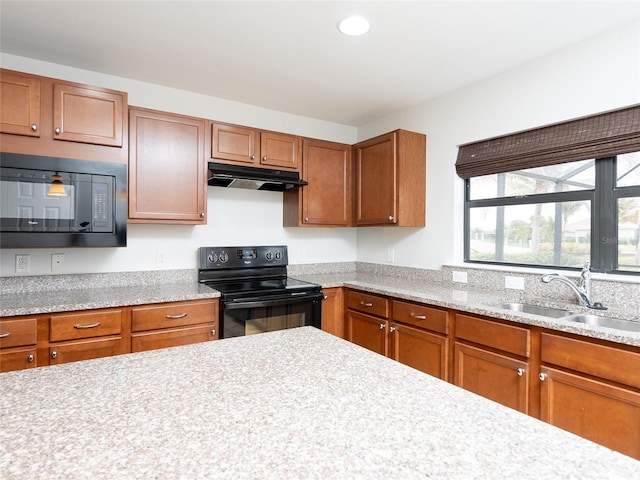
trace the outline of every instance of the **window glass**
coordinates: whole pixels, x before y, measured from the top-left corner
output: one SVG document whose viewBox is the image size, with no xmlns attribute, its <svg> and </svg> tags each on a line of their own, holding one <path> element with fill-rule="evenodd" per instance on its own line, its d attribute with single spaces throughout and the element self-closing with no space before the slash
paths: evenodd
<svg viewBox="0 0 640 480">
<path fill-rule="evenodd" d="M 618 259 L 618 269 L 622 271 L 629 271 L 640 272 L 640 246 L 639 242 L 640 230 L 640 197 L 631 197 L 627 198 L 620 198 L 617 203 L 618 221 L 617 243 Z"/>
<path fill-rule="evenodd" d="M 617 156 L 616 171 L 617 182 L 616 186 L 620 187 L 631 186 L 640 186 L 640 151 Z"/>
<path fill-rule="evenodd" d="M 558 202 L 469 208 L 469 260 L 479 261 L 536 265 L 552 265 L 572 267 L 579 267 L 591 258 L 591 210 L 589 201 L 574 201 L 570 202 Z"/>
<path fill-rule="evenodd" d="M 470 199 L 474 200 L 490 198 L 497 198 L 549 193 L 593 189 L 595 184 L 595 160 L 585 160 L 583 161 L 554 165 L 498 174 L 470 178 Z"/>
</svg>

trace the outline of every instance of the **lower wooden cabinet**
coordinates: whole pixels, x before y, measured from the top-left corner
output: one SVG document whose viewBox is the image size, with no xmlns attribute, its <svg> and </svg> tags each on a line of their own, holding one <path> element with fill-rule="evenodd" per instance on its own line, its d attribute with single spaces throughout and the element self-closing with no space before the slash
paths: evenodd
<svg viewBox="0 0 640 480">
<path fill-rule="evenodd" d="M 203 300 L 202 301 L 180 302 L 134 307 L 131 312 L 132 348 L 133 352 L 183 345 L 218 339 L 219 337 L 217 325 L 218 321 L 218 300 Z"/>
<path fill-rule="evenodd" d="M 29 368 L 33 368 L 37 366 L 37 351 L 35 347 L 31 347 L 29 348 L 18 348 L 7 351 L 0 351 L 0 373 L 5 372 Z"/>
<path fill-rule="evenodd" d="M 444 336 L 398 323 L 391 323 L 390 328 L 390 341 L 389 356 L 395 360 L 438 378 L 443 379 L 448 379 L 448 339 Z"/>
<path fill-rule="evenodd" d="M 61 342 L 50 347 L 49 352 L 49 364 L 52 365 L 112 356 L 125 353 L 124 344 L 122 337 L 110 338 L 86 340 L 70 342 Z"/>
<path fill-rule="evenodd" d="M 384 319 L 361 313 L 348 310 L 346 318 L 347 332 L 347 339 L 353 343 L 385 356 L 388 354 L 388 337 L 389 321 Z"/>
<path fill-rule="evenodd" d="M 330 333 L 341 338 L 345 337 L 344 299 L 344 290 L 340 287 L 328 288 L 322 289 L 324 297 L 322 304 L 322 323 L 321 327 L 323 331 Z"/>
</svg>

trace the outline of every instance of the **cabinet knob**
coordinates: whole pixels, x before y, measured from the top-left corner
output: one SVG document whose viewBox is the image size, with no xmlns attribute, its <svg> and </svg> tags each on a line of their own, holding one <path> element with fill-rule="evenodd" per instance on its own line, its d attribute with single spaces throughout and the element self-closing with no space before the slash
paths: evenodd
<svg viewBox="0 0 640 480">
<path fill-rule="evenodd" d="M 38 128 L 37 123 L 36 125 L 35 123 L 31 125 L 31 130 L 35 132 L 36 130 L 37 132 Z"/>
<path fill-rule="evenodd" d="M 33 362 L 35 358 L 33 354 L 29 354 L 27 358 L 27 360 L 30 364 L 31 363 Z"/>
<path fill-rule="evenodd" d="M 323 300 L 326 300 L 328 297 L 325 293 L 323 296 Z"/>
<path fill-rule="evenodd" d="M 200 215 L 201 218 L 204 218 L 205 216 L 205 212 L 201 212 Z"/>
<path fill-rule="evenodd" d="M 266 162 L 267 160 L 267 156 L 263 156 L 262 160 Z"/>
<path fill-rule="evenodd" d="M 394 221 L 394 217 L 390 215 L 388 218 L 388 221 L 392 222 Z"/>
<path fill-rule="evenodd" d="M 518 368 L 517 373 L 518 376 L 523 376 L 525 372 L 525 369 L 523 368 Z"/>
<path fill-rule="evenodd" d="M 547 374 L 543 373 L 540 373 L 539 376 L 540 381 L 545 381 L 547 377 Z"/>
<path fill-rule="evenodd" d="M 54 130 L 55 134 L 59 135 L 61 133 L 61 129 L 58 127 L 57 126 Z"/>
<path fill-rule="evenodd" d="M 396 330 L 396 327 L 392 326 L 391 325 L 390 330 L 391 334 L 393 332 Z"/>
<path fill-rule="evenodd" d="M 308 223 L 309 222 L 309 218 L 307 217 L 305 217 L 304 220 L 305 223 Z"/>
<path fill-rule="evenodd" d="M 53 350 L 51 353 L 51 358 L 56 359 L 58 355 L 57 352 L 58 351 Z"/>
<path fill-rule="evenodd" d="M 384 323 L 380 323 L 379 328 L 380 326 L 381 331 L 383 329 L 385 329 L 385 325 Z"/>
<path fill-rule="evenodd" d="M 255 155 L 252 155 L 250 156 L 251 160 L 255 160 Z"/>
<path fill-rule="evenodd" d="M 214 329 L 211 330 L 211 335 L 214 336 L 216 335 L 216 330 Z"/>
</svg>

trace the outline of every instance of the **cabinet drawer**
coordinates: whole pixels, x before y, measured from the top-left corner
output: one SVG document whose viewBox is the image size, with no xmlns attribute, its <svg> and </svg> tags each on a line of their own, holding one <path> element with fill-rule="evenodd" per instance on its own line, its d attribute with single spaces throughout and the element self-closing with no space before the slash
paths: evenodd
<svg viewBox="0 0 640 480">
<path fill-rule="evenodd" d="M 218 334 L 215 324 L 211 324 L 187 328 L 154 332 L 137 333 L 132 335 L 132 352 L 137 352 L 155 349 L 171 347 L 203 342 L 218 339 Z"/>
<path fill-rule="evenodd" d="M 396 321 L 435 331 L 444 334 L 448 334 L 448 311 L 423 305 L 393 300 L 393 319 Z"/>
<path fill-rule="evenodd" d="M 348 291 L 347 296 L 347 307 L 350 309 L 355 310 L 385 318 L 389 318 L 389 301 L 386 299 L 377 295 L 354 291 Z"/>
<path fill-rule="evenodd" d="M 135 332 L 175 327 L 215 322 L 217 321 L 218 307 L 217 301 L 213 300 L 206 301 L 184 302 L 179 302 L 167 304 L 159 304 L 150 306 L 138 307 L 132 309 L 132 331 Z"/>
<path fill-rule="evenodd" d="M 547 333 L 541 333 L 541 359 L 543 363 L 553 364 L 573 370 L 635 387 L 640 389 L 640 353 L 561 336 Z"/>
<path fill-rule="evenodd" d="M 15 349 L 9 352 L 0 352 L 0 372 L 5 372 L 24 369 L 27 368 L 34 368 L 37 364 L 37 353 L 35 348 L 29 348 L 25 349 Z"/>
<path fill-rule="evenodd" d="M 37 320 L 34 316 L 33 318 L 27 318 L 11 320 L 0 320 L 0 348 L 5 348 L 36 344 L 37 338 Z"/>
<path fill-rule="evenodd" d="M 122 326 L 122 310 L 115 309 L 113 310 L 102 310 L 83 312 L 61 315 L 52 315 L 50 318 L 50 342 L 78 339 L 120 334 Z"/>
<path fill-rule="evenodd" d="M 509 325 L 483 319 L 471 316 L 456 314 L 455 337 L 462 339 L 524 357 L 529 357 L 530 353 L 530 331 L 526 328 Z"/>
</svg>

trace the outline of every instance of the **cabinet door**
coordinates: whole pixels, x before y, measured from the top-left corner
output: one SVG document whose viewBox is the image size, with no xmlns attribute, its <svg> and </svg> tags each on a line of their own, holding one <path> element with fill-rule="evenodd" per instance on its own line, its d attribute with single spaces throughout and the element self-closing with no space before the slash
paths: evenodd
<svg viewBox="0 0 640 480">
<path fill-rule="evenodd" d="M 346 319 L 347 339 L 351 342 L 383 355 L 388 355 L 388 320 L 381 319 L 352 311 L 348 311 Z"/>
<path fill-rule="evenodd" d="M 258 130 L 247 127 L 217 123 L 211 123 L 211 158 L 215 160 L 223 160 L 227 163 L 235 163 L 249 165 L 257 165 L 260 146 L 260 134 Z"/>
<path fill-rule="evenodd" d="M 130 147 L 131 151 L 129 169 L 129 218 L 132 223 L 155 223 L 200 224 L 206 223 L 206 171 L 204 157 L 204 120 L 161 112 L 131 108 L 130 113 Z"/>
<path fill-rule="evenodd" d="M 356 225 L 392 225 L 397 223 L 397 190 L 396 133 L 395 132 L 360 143 L 356 147 Z"/>
<path fill-rule="evenodd" d="M 455 347 L 455 365 L 454 384 L 460 387 L 524 413 L 528 413 L 529 371 L 527 363 L 510 357 L 456 342 Z"/>
<path fill-rule="evenodd" d="M 260 164 L 266 167 L 272 167 L 280 169 L 295 170 L 300 170 L 302 150 L 301 138 L 297 136 L 274 132 L 263 131 L 260 135 L 260 149 L 261 153 Z"/>
<path fill-rule="evenodd" d="M 126 98 L 124 93 L 93 87 L 74 85 L 63 83 L 53 83 L 53 136 L 55 140 L 60 140 L 119 147 L 123 147 L 123 116 L 126 109 Z"/>
<path fill-rule="evenodd" d="M 322 304 L 322 319 L 321 324 L 322 330 L 337 336 L 341 338 L 345 337 L 344 299 L 343 289 L 339 287 L 335 288 L 327 288 L 322 290 L 324 297 Z"/>
<path fill-rule="evenodd" d="M 351 222 L 351 196 L 352 186 L 351 147 L 347 145 L 317 140 L 305 139 L 303 143 L 302 177 L 309 184 L 298 191 L 302 196 L 302 225 L 314 225 L 349 226 Z"/>
<path fill-rule="evenodd" d="M 448 339 L 442 335 L 438 335 L 419 329 L 393 322 L 390 327 L 390 357 L 399 362 L 436 377 L 444 380 L 448 379 Z"/>
<path fill-rule="evenodd" d="M 561 371 L 553 368 L 542 366 L 541 373 L 545 376 L 541 384 L 541 419 L 553 425 L 640 460 L 640 393 L 627 389 L 611 385 L 599 380 Z"/>
<path fill-rule="evenodd" d="M 136 352 L 198 343 L 218 339 L 218 333 L 215 324 L 210 324 L 178 329 L 174 329 L 137 333 L 132 334 L 132 351 Z"/>
<path fill-rule="evenodd" d="M 20 349 L 12 349 L 9 351 L 0 351 L 0 372 L 5 372 L 29 368 L 33 368 L 37 366 L 37 353 L 36 348 L 22 348 Z"/>
<path fill-rule="evenodd" d="M 112 356 L 125 353 L 122 340 L 119 336 L 118 338 L 111 338 L 60 343 L 55 345 L 51 345 L 49 349 L 49 363 L 52 365 L 71 362 L 98 358 Z"/>
<path fill-rule="evenodd" d="M 40 136 L 41 123 L 40 119 L 41 83 L 38 78 L 29 75 L 3 70 L 0 73 L 0 132 L 5 133 L 36 137 Z"/>
</svg>

